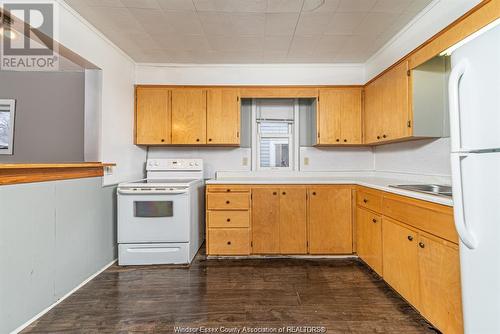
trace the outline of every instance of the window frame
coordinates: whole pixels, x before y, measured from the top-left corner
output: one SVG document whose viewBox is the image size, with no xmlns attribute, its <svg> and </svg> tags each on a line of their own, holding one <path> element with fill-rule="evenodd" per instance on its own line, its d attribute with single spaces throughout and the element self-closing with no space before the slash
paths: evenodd
<svg viewBox="0 0 500 334">
<path fill-rule="evenodd" d="M 257 113 L 260 107 L 259 102 L 260 99 L 252 99 L 252 144 L 251 148 L 252 154 L 252 171 L 296 171 L 299 167 L 299 153 L 300 149 L 299 140 L 299 106 L 298 99 L 293 99 L 293 121 L 282 121 L 291 124 L 288 134 L 273 134 L 261 136 L 258 127 L 260 121 L 257 120 Z M 260 162 L 260 138 L 289 138 L 289 167 L 261 167 Z M 276 122 L 282 122 L 277 119 Z M 268 120 L 271 122 L 274 120 Z"/>
</svg>

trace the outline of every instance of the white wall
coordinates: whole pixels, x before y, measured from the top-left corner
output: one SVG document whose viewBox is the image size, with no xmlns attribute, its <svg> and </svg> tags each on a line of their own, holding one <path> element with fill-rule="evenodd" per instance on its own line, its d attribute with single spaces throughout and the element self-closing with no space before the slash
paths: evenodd
<svg viewBox="0 0 500 334">
<path fill-rule="evenodd" d="M 256 65 L 252 64 L 246 65 L 202 65 L 162 64 L 137 64 L 136 69 L 136 84 L 143 84 L 212 85 L 351 85 L 364 83 L 364 64 L 296 64 Z"/>
<path fill-rule="evenodd" d="M 450 161 L 450 138 L 439 138 L 441 139 L 419 140 L 378 146 L 374 148 L 374 166 L 376 171 L 404 173 L 439 176 L 451 176 Z"/>
<path fill-rule="evenodd" d="M 482 0 L 436 0 L 431 3 L 404 28 L 365 63 L 366 82 L 368 81 L 417 47 L 478 4 Z"/>
<path fill-rule="evenodd" d="M 59 28 L 59 42 L 63 45 L 95 65 L 102 70 L 102 77 L 101 124 L 99 160 L 106 162 L 113 162 L 117 164 L 112 175 L 107 175 L 104 179 L 104 184 L 110 184 L 125 180 L 143 177 L 143 165 L 145 158 L 145 150 L 133 145 L 134 89 L 135 64 L 131 59 L 115 46 L 66 4 L 62 1 L 58 0 Z"/>
</svg>

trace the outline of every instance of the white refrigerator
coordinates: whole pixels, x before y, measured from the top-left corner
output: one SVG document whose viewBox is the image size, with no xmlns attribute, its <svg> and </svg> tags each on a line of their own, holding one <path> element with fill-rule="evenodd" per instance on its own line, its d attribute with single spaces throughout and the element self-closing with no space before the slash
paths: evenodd
<svg viewBox="0 0 500 334">
<path fill-rule="evenodd" d="M 460 256 L 464 328 L 465 334 L 487 334 L 500 333 L 500 27 L 498 19 L 451 52 L 451 71 L 449 81 L 449 98 L 452 178 L 455 222 L 460 239 Z"/>
</svg>

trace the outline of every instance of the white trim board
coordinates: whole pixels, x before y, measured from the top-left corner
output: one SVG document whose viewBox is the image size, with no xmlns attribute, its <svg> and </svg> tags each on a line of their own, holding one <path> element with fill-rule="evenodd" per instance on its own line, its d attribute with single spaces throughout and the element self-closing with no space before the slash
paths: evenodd
<svg viewBox="0 0 500 334">
<path fill-rule="evenodd" d="M 44 315 L 71 295 L 92 280 L 111 266 L 118 261 L 115 259 L 107 264 L 97 272 L 92 275 L 85 280 L 73 289 L 59 299 L 55 302 L 40 312 L 32 318 L 17 328 L 10 332 L 10 334 L 16 334 L 20 332 Z"/>
</svg>

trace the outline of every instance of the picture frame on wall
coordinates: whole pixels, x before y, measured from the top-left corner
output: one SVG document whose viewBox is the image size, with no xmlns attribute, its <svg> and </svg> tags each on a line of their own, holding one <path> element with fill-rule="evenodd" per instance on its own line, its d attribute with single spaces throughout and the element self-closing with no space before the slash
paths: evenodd
<svg viewBox="0 0 500 334">
<path fill-rule="evenodd" d="M 14 139 L 15 117 L 15 109 L 16 101 L 13 99 L 0 99 L 0 155 L 12 155 L 14 151 L 13 152 Z"/>
</svg>

